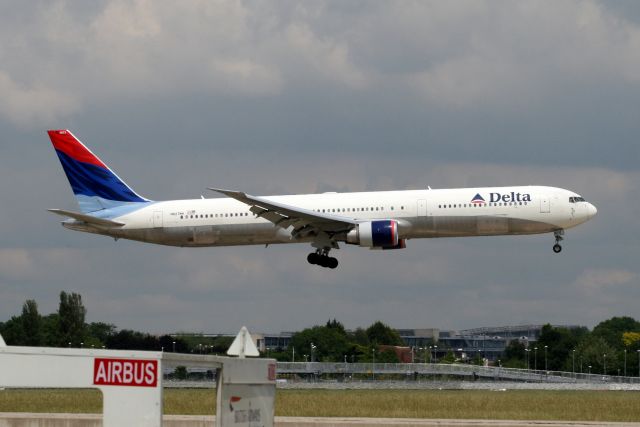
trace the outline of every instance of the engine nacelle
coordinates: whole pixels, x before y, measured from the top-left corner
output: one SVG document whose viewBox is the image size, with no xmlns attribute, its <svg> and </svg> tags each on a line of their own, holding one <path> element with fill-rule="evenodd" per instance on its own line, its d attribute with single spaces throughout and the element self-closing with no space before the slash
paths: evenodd
<svg viewBox="0 0 640 427">
<path fill-rule="evenodd" d="M 370 249 L 381 250 L 387 250 L 402 249 L 406 248 L 406 239 L 399 239 L 398 244 L 395 246 L 386 246 L 379 248 L 375 247 Z"/>
<path fill-rule="evenodd" d="M 386 249 L 395 249 L 404 247 L 404 240 L 402 240 L 402 245 L 400 245 L 400 240 L 398 236 L 398 223 L 394 220 L 375 220 L 361 223 L 347 234 L 347 243 L 357 244 L 363 247 Z"/>
</svg>

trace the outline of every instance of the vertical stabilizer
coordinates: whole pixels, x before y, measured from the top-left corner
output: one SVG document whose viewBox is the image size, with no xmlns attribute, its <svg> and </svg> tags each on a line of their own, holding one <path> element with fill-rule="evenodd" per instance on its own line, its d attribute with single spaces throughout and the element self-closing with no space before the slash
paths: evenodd
<svg viewBox="0 0 640 427">
<path fill-rule="evenodd" d="M 122 180 L 104 163 L 84 145 L 68 130 L 49 130 L 48 134 L 61 163 L 82 212 L 88 213 L 134 203 L 143 203 L 150 201 L 139 195 Z"/>
</svg>

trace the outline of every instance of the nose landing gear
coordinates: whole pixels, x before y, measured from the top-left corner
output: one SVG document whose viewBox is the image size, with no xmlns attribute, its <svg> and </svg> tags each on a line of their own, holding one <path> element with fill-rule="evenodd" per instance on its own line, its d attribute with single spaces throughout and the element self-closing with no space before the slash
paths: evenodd
<svg viewBox="0 0 640 427">
<path fill-rule="evenodd" d="M 564 230 L 560 229 L 562 230 L 556 230 L 554 233 L 555 240 L 556 242 L 553 247 L 553 251 L 556 253 L 560 253 L 562 250 L 562 246 L 558 243 L 563 240 Z"/>
<path fill-rule="evenodd" d="M 339 262 L 336 258 L 328 256 L 329 252 L 329 249 L 319 249 L 315 252 L 311 252 L 307 257 L 309 264 L 322 266 L 322 267 L 334 269 L 338 266 Z"/>
</svg>

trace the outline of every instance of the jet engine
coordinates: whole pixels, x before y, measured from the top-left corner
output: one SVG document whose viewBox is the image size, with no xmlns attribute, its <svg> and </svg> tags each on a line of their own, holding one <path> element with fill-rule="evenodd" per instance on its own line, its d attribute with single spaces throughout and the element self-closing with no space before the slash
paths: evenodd
<svg viewBox="0 0 640 427">
<path fill-rule="evenodd" d="M 398 222 L 394 220 L 374 220 L 360 223 L 353 229 L 348 232 L 346 238 L 346 242 L 352 244 L 356 244 L 362 247 L 368 247 L 374 249 L 399 249 L 405 247 L 405 240 L 398 237 Z"/>
</svg>

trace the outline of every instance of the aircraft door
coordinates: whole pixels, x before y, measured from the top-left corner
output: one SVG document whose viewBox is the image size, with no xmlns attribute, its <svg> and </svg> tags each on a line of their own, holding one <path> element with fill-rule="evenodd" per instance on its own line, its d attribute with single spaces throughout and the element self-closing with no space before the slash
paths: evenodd
<svg viewBox="0 0 640 427">
<path fill-rule="evenodd" d="M 418 217 L 427 216 L 427 201 L 423 199 L 421 199 L 417 201 L 417 213 Z"/>
<path fill-rule="evenodd" d="M 163 212 L 161 211 L 154 211 L 153 216 L 153 227 L 156 228 L 162 228 L 163 226 Z"/>
<path fill-rule="evenodd" d="M 550 202 L 548 197 L 546 196 L 542 196 L 540 202 L 540 212 L 543 213 L 550 213 Z"/>
</svg>

